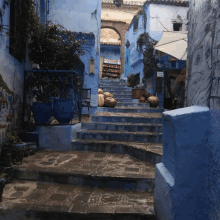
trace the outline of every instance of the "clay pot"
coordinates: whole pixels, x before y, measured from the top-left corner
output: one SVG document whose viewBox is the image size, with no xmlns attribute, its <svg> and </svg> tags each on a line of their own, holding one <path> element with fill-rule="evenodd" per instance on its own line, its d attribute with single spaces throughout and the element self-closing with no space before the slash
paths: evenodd
<svg viewBox="0 0 220 220">
<path fill-rule="evenodd" d="M 104 105 L 104 95 L 102 94 L 98 94 L 98 105 L 99 107 L 103 107 Z"/>
<path fill-rule="evenodd" d="M 145 97 L 142 97 L 140 98 L 139 99 L 140 102 L 145 102 Z"/>
<path fill-rule="evenodd" d="M 103 91 L 100 87 L 98 90 L 98 94 L 103 94 Z"/>
<path fill-rule="evenodd" d="M 150 96 L 148 99 L 149 104 L 150 102 L 150 107 L 158 107 L 159 105 L 159 99 L 155 96 Z"/>
<path fill-rule="evenodd" d="M 110 97 L 113 98 L 114 96 L 112 93 L 108 92 L 104 92 L 104 98 Z"/>
<path fill-rule="evenodd" d="M 112 97 L 108 97 L 104 99 L 104 105 L 107 107 L 115 107 L 117 105 L 117 101 L 113 98 Z"/>
</svg>

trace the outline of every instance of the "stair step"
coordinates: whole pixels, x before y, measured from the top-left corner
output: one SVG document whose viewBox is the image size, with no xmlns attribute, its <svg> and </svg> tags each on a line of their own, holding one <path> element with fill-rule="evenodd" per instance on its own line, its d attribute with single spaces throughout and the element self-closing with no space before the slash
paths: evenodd
<svg viewBox="0 0 220 220">
<path fill-rule="evenodd" d="M 85 139 L 89 140 L 93 139 L 98 140 L 114 140 L 123 141 L 142 142 L 151 142 L 155 143 L 162 142 L 162 133 L 141 132 L 137 132 L 119 131 L 115 131 L 95 130 L 82 130 L 77 132 L 77 138 L 80 139 Z"/>
<path fill-rule="evenodd" d="M 155 132 L 162 133 L 162 125 L 160 124 L 147 124 L 139 123 L 135 124 L 131 123 L 116 123 L 95 122 L 91 122 L 87 123 L 81 123 L 82 129 L 93 130 L 101 130 L 118 131 L 122 131 L 139 132 Z"/>
<path fill-rule="evenodd" d="M 56 220 L 60 219 L 71 220 L 87 220 L 91 219 L 108 220 L 129 220 L 136 219 L 134 220 L 155 219 L 155 215 L 153 206 L 154 202 L 154 198 L 153 193 L 144 191 L 136 192 L 133 191 L 129 192 L 116 189 L 104 189 L 78 186 L 48 183 L 32 181 L 16 181 L 6 185 L 3 195 L 3 201 L 1 207 L 1 219 L 7 220 L 12 219 L 39 219 Z"/>
<path fill-rule="evenodd" d="M 22 180 L 27 180 L 49 182 L 64 184 L 87 186 L 106 188 L 116 188 L 126 190 L 141 190 L 152 191 L 154 187 L 155 166 L 149 163 L 132 158 L 127 155 L 96 152 L 80 152 L 78 151 L 58 152 L 42 150 L 35 154 L 24 159 L 22 165 L 14 165 L 15 173 L 15 178 Z"/>
<path fill-rule="evenodd" d="M 117 102 L 116 108 L 117 107 L 149 107 L 149 103 L 136 103 L 122 102 Z"/>
<path fill-rule="evenodd" d="M 94 122 L 114 122 L 131 123 L 162 123 L 162 114 L 160 113 L 121 113 L 103 112 L 97 112 L 96 115 L 91 117 L 91 121 Z"/>
<path fill-rule="evenodd" d="M 73 150 L 82 151 L 102 152 L 111 153 L 119 153 L 126 154 L 137 159 L 146 161 L 147 162 L 153 164 L 160 163 L 162 160 L 163 148 L 163 144 L 161 143 L 145 143 L 129 142 L 115 141 L 117 140 L 112 141 L 100 140 L 89 140 L 77 139 L 72 142 L 73 146 Z"/>
<path fill-rule="evenodd" d="M 125 83 L 116 82 L 114 83 L 99 83 L 99 88 L 101 88 L 106 86 L 109 87 L 107 86 L 117 87 L 115 86 L 120 87 L 127 87 L 127 84 Z"/>
<path fill-rule="evenodd" d="M 120 98 L 125 98 L 123 99 L 131 98 L 133 97 L 129 94 L 119 95 L 115 94 L 117 95 L 114 95 L 114 96 L 115 99 Z"/>
<path fill-rule="evenodd" d="M 113 108 L 111 107 L 98 107 L 98 112 L 107 112 L 124 113 L 161 113 L 165 110 L 161 108 L 139 107 L 123 107 L 117 106 Z"/>
<path fill-rule="evenodd" d="M 119 102 L 124 102 L 137 103 L 138 105 L 139 101 L 138 99 L 126 98 L 127 99 L 123 98 L 117 98 L 116 101 Z"/>
<path fill-rule="evenodd" d="M 124 85 L 125 86 L 119 85 L 110 85 L 108 86 L 103 86 L 100 88 L 107 91 L 110 90 L 121 90 L 119 89 L 124 90 L 124 89 L 127 90 L 131 91 L 131 87 L 128 87 Z"/>
<path fill-rule="evenodd" d="M 123 92 L 119 91 L 120 92 L 116 91 L 117 92 L 114 91 L 110 93 L 114 94 L 112 95 L 130 95 L 128 96 L 132 97 L 132 92 L 130 91 Z M 139 100 L 139 99 L 138 98 L 138 100 Z"/>
</svg>

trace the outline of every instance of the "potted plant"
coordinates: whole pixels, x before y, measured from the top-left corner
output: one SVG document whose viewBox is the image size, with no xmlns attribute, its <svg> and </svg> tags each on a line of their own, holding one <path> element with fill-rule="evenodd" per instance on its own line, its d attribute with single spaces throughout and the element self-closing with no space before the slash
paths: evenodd
<svg viewBox="0 0 220 220">
<path fill-rule="evenodd" d="M 86 41 L 84 39 L 78 40 L 74 40 L 75 37 L 73 32 L 67 31 L 63 26 L 54 24 L 50 22 L 39 29 L 33 29 L 30 35 L 28 46 L 30 51 L 29 55 L 31 60 L 35 63 L 38 63 L 41 70 L 69 70 L 73 69 L 76 63 L 80 61 L 79 57 L 84 53 L 79 46 Z M 33 103 L 34 118 L 36 123 L 41 124 L 50 123 L 49 120 L 52 115 L 61 123 L 68 123 L 74 116 L 73 101 L 70 93 L 73 87 L 71 77 L 70 75 L 64 73 L 60 74 L 55 72 L 45 76 L 45 73 L 40 74 L 40 73 L 35 74 L 27 83 L 29 87 L 29 90 L 34 90 L 31 92 L 32 98 L 36 98 L 37 102 Z"/>
<path fill-rule="evenodd" d="M 32 73 L 28 75 L 26 84 L 27 84 L 26 92 L 29 93 L 29 98 L 34 98 L 33 106 L 32 107 L 34 118 L 36 124 L 48 124 L 49 120 L 52 115 L 52 106 L 51 95 L 52 91 L 50 90 L 52 81 L 42 73 L 38 73 L 36 74 Z"/>
<path fill-rule="evenodd" d="M 60 123 L 69 123 L 72 119 L 74 115 L 74 110 L 73 99 L 71 94 L 73 91 L 73 84 L 71 75 L 67 74 L 63 74 L 60 78 L 61 79 L 58 88 L 59 93 L 57 97 L 53 98 L 53 115 L 56 120 Z"/>
</svg>

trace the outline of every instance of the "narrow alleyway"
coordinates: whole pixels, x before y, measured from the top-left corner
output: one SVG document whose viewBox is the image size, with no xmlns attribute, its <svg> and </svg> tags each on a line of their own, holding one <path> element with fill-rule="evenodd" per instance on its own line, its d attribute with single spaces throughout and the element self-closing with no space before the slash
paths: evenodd
<svg viewBox="0 0 220 220">
<path fill-rule="evenodd" d="M 4 190 L 1 214 L 6 219 L 27 219 L 123 219 L 155 219 L 154 206 L 154 188 L 155 164 L 161 161 L 163 151 L 162 148 L 162 109 L 156 108 L 150 108 L 147 103 L 139 103 L 139 100 L 131 99 L 131 88 L 126 87 L 126 84 L 120 80 L 100 79 L 100 87 L 105 91 L 112 92 L 118 103 L 116 108 L 99 108 L 99 112 L 94 116 L 91 117 L 91 121 L 82 123 L 82 130 L 77 132 L 77 139 L 72 142 L 72 151 L 68 152 L 40 151 L 34 155 L 24 159 L 22 165 L 15 166 L 15 173 L 16 181 L 6 186 Z"/>
</svg>

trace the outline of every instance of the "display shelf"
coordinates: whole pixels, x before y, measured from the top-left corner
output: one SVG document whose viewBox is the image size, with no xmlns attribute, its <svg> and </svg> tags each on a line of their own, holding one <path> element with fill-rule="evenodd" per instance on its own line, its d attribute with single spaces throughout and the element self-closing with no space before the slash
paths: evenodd
<svg viewBox="0 0 220 220">
<path fill-rule="evenodd" d="M 108 77 L 111 78 L 109 77 L 118 78 L 120 77 L 118 76 L 106 75 L 102 75 L 102 77 Z"/>
<path fill-rule="evenodd" d="M 120 65 L 115 65 L 117 64 L 113 65 L 114 64 L 110 65 L 103 64 L 103 68 L 107 68 L 118 69 L 120 70 Z"/>
<path fill-rule="evenodd" d="M 119 72 L 113 71 L 110 69 L 106 70 L 103 70 L 103 72 L 108 72 L 113 73 L 120 74 L 120 70 Z"/>
<path fill-rule="evenodd" d="M 103 77 L 118 78 L 120 78 L 121 66 L 120 64 L 107 63 L 103 63 L 103 67 L 102 74 Z"/>
</svg>

